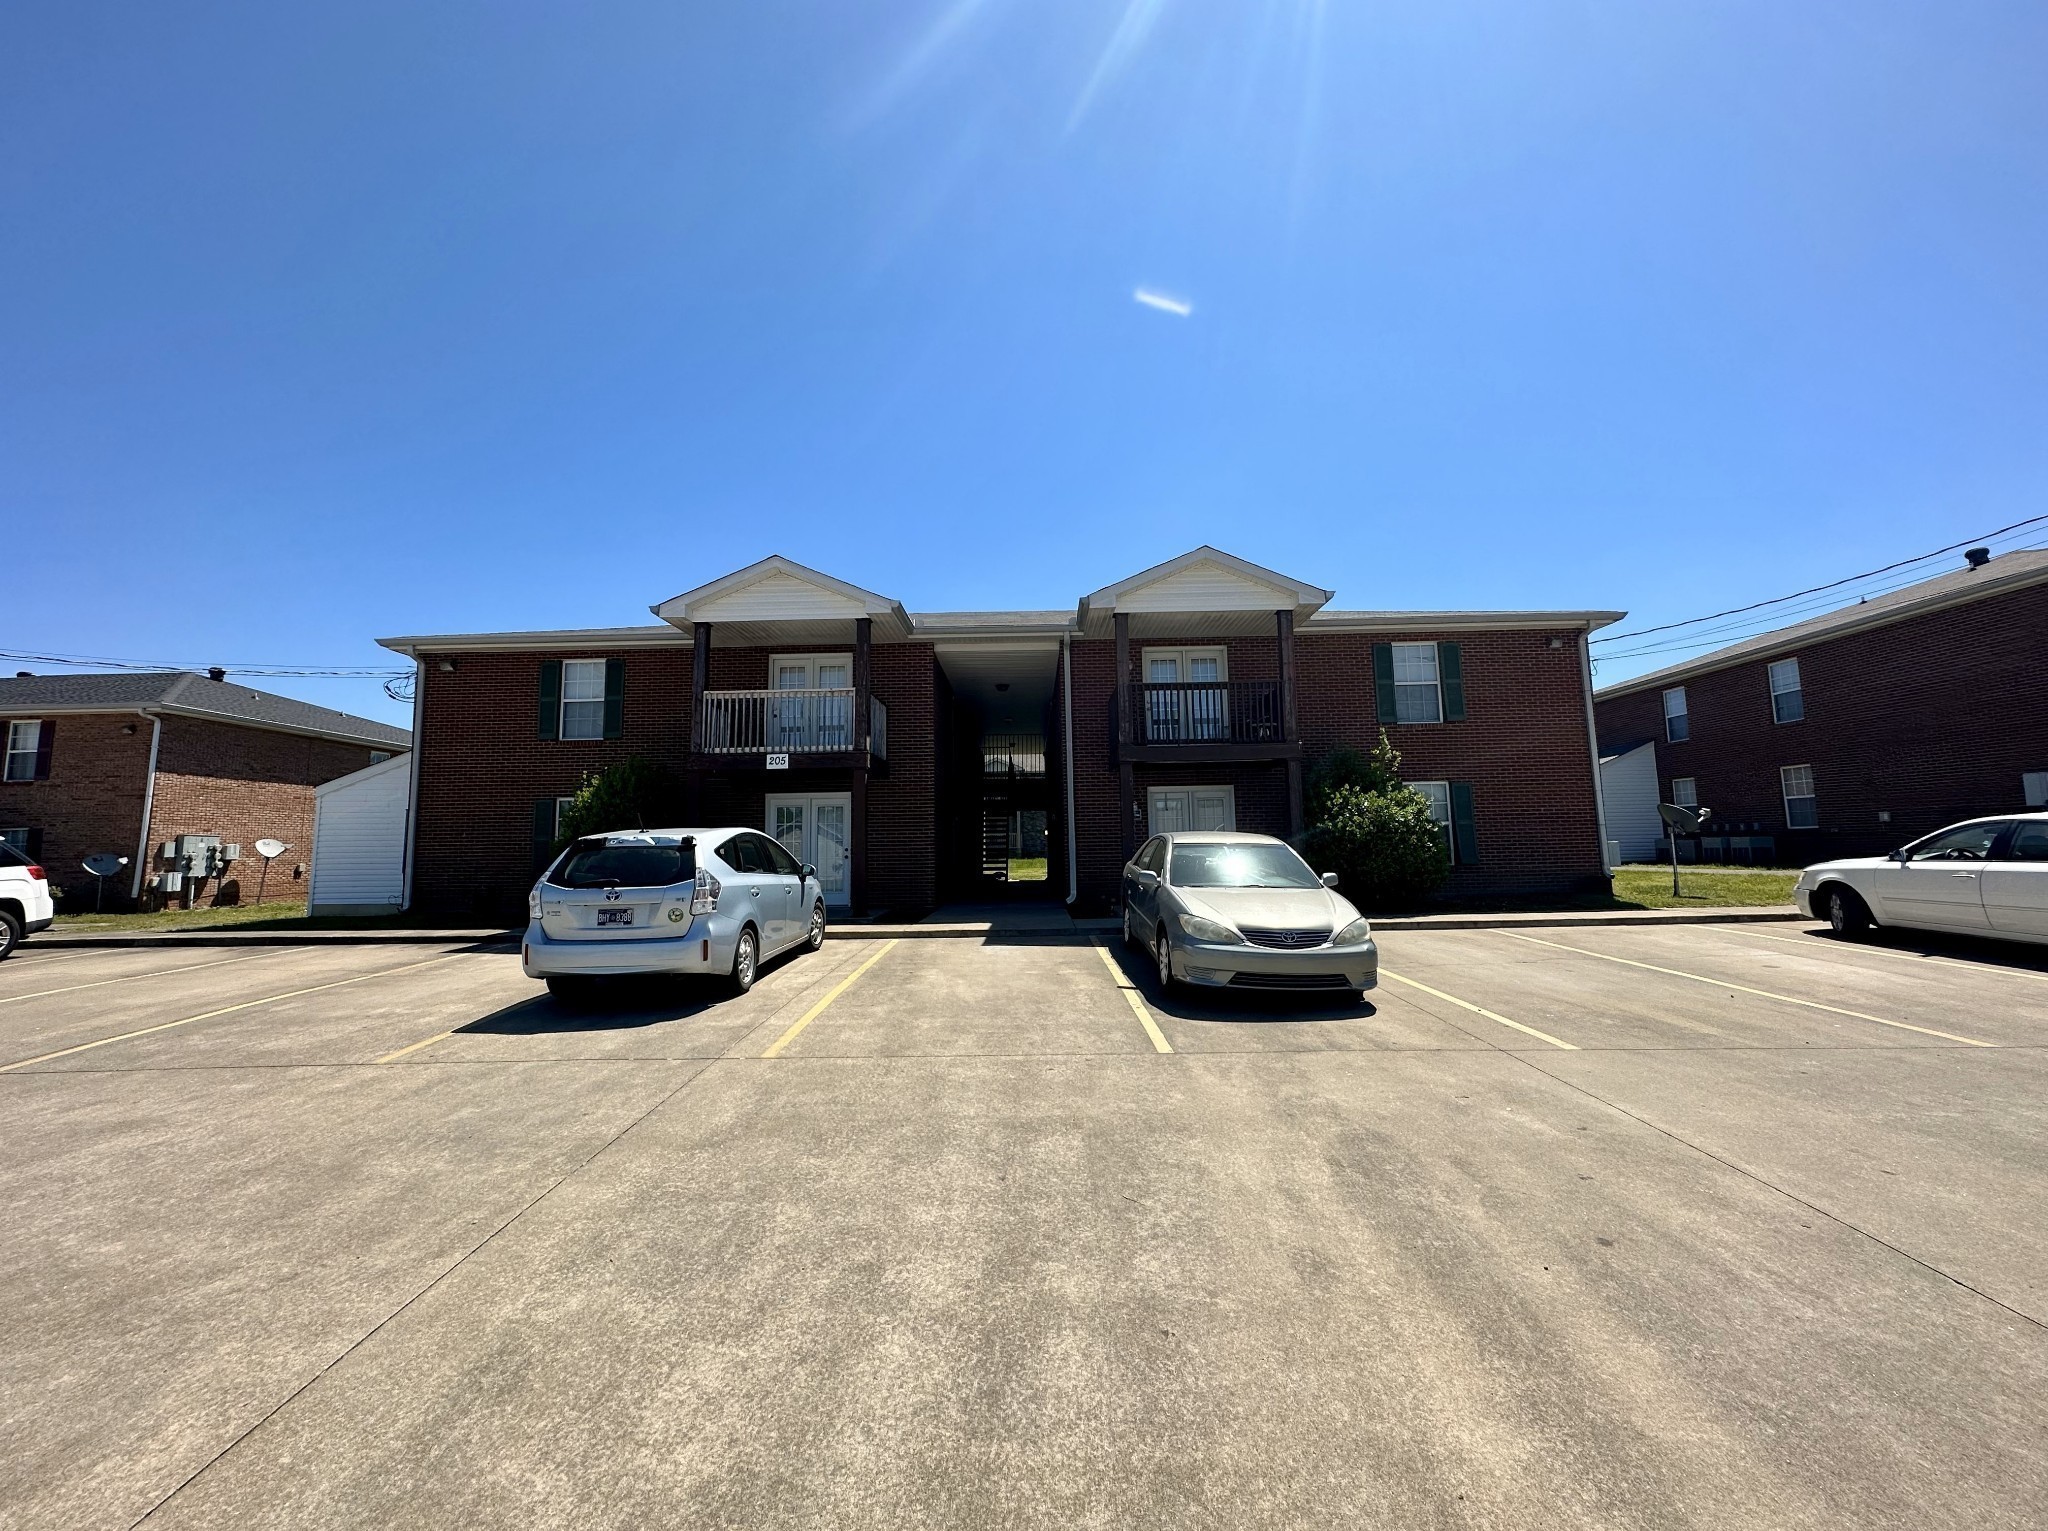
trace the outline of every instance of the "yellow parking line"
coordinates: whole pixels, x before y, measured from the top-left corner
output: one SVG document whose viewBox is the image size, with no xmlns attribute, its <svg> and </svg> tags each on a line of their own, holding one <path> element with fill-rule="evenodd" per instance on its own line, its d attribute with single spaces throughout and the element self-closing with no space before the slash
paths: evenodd
<svg viewBox="0 0 2048 1531">
<path fill-rule="evenodd" d="M 1379 970 L 1379 976 L 1392 979 L 1459 1007 L 1563 1050 L 1579 1050 L 1577 1046 L 1528 1025 L 1518 1022 L 1472 1003 L 1391 971 L 1382 966 Z"/>
<path fill-rule="evenodd" d="M 245 962 L 302 950 L 294 947 L 245 956 L 140 973 L 31 993 L 0 997 L 0 1004 L 4 1004 L 73 992 L 126 982 Z"/>
<path fill-rule="evenodd" d="M 1931 1036 L 1974 1047 L 1993 1047 L 1997 1044 L 1795 997 L 1706 976 L 1611 955 L 1510 931 L 1496 931 L 1500 935 L 1569 952 L 1774 1000 L 1781 1002 Z"/>
<path fill-rule="evenodd" d="M 288 999 L 417 969 L 452 959 L 460 953 L 451 953 L 437 958 L 270 996 L 221 1008 L 156 1025 L 137 1029 L 13 1062 L 0 1066 L 0 1074 L 120 1042 L 177 1028 L 184 1025 L 278 1002 Z"/>
<path fill-rule="evenodd" d="M 1789 937 L 1753 930 L 1743 926 L 1729 926 L 1730 931 L 1817 950 L 1835 949 L 1897 958 L 1911 962 L 1924 962 L 1955 966 L 1981 973 L 2000 974 L 2048 982 L 2048 973 L 1972 962 L 1935 953 L 1903 951 L 1892 948 L 1864 944 L 1847 945 L 1839 941 L 1829 942 L 1825 938 L 1805 937 Z"/>
<path fill-rule="evenodd" d="M 1117 986 L 1124 996 L 1158 1053 L 1169 1054 L 1174 1051 L 1155 1021 L 1141 995 L 1104 944 L 1098 940 L 1093 943 Z"/>
<path fill-rule="evenodd" d="M 828 992 L 760 1055 L 764 1059 L 777 1057 L 813 1021 L 898 943 L 898 938 L 891 938 L 883 943 L 880 949 L 862 963 Z"/>
<path fill-rule="evenodd" d="M 453 1029 L 426 1038 L 374 1060 L 376 1064 L 387 1064 L 434 1044 L 455 1034 Z"/>
</svg>

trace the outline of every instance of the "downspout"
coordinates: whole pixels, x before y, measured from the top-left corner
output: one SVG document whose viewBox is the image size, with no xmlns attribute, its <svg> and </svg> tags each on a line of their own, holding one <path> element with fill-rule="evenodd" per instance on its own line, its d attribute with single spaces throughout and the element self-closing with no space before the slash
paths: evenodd
<svg viewBox="0 0 2048 1531">
<path fill-rule="evenodd" d="M 1071 635 L 1063 635 L 1061 641 L 1063 692 L 1063 743 L 1066 840 L 1069 890 L 1065 902 L 1070 906 L 1078 899 L 1078 873 L 1076 845 L 1071 654 Z"/>
<path fill-rule="evenodd" d="M 413 700 L 412 739 L 407 761 L 408 791 L 402 872 L 401 910 L 411 910 L 413 899 L 414 870 L 419 780 L 419 762 L 426 668 L 423 656 L 415 655 L 415 694 Z"/>
<path fill-rule="evenodd" d="M 161 729 L 161 716 L 139 709 L 138 715 L 152 720 L 152 736 L 146 777 L 141 826 L 131 882 L 131 902 L 139 902 L 143 879 L 148 860 L 147 854 L 151 836 L 154 792 L 158 761 Z"/>
<path fill-rule="evenodd" d="M 1604 875 L 1611 877 L 1613 868 L 1609 860 L 1609 844 L 1593 693 L 1589 640 L 1589 630 L 1581 630 L 1579 643 L 1586 722 L 1588 733 L 1599 840 L 1600 857 Z"/>
</svg>

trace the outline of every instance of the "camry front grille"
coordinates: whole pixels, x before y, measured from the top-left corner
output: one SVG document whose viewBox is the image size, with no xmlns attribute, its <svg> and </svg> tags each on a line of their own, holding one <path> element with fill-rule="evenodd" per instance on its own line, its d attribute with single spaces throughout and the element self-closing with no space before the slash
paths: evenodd
<svg viewBox="0 0 2048 1531">
<path fill-rule="evenodd" d="M 1330 929 L 1312 930 L 1271 930 L 1240 927 L 1240 931 L 1247 943 L 1263 947 L 1290 950 L 1313 948 L 1325 944 L 1330 940 L 1332 933 Z"/>
</svg>

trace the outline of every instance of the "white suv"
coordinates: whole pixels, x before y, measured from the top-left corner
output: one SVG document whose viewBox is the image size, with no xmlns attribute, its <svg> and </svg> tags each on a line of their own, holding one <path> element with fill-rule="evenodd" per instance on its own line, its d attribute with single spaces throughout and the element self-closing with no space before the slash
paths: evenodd
<svg viewBox="0 0 2048 1531">
<path fill-rule="evenodd" d="M 52 924 L 54 909 L 45 870 L 9 843 L 0 840 L 0 960 L 11 954 L 26 934 L 42 931 Z"/>
</svg>

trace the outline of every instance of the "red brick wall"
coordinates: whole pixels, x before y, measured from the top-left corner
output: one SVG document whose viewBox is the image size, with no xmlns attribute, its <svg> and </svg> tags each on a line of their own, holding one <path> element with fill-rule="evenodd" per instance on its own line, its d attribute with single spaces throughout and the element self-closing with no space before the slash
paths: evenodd
<svg viewBox="0 0 2048 1531">
<path fill-rule="evenodd" d="M 209 881 L 193 892 L 195 904 L 256 899 L 262 867 L 253 842 L 271 836 L 293 846 L 272 865 L 263 896 L 269 899 L 304 897 L 308 880 L 294 868 L 309 867 L 313 856 L 314 787 L 371 764 L 371 747 L 176 716 L 164 718 L 149 841 L 152 872 L 159 845 L 181 834 L 218 834 L 224 843 L 241 845 L 243 857 L 224 880 Z"/>
<path fill-rule="evenodd" d="M 1391 635 L 1297 633 L 1296 641 L 1297 708 L 1307 767 L 1339 744 L 1368 751 L 1379 737 L 1370 647 L 1377 641 L 1455 641 L 1461 645 L 1467 705 L 1465 722 L 1389 726 L 1407 777 L 1471 782 L 1480 862 L 1454 871 L 1446 892 L 1453 897 L 1516 893 L 1557 893 L 1604 887 L 1591 753 L 1576 635 L 1565 634 L 1562 648 L 1550 649 L 1551 631 L 1417 632 Z M 1115 665 L 1113 640 L 1091 640 L 1074 644 L 1076 806 L 1083 900 L 1098 909 L 1115 897 L 1121 867 L 1117 774 L 1111 762 L 1109 696 Z M 1140 811 L 1149 785 L 1210 783 L 1234 786 L 1240 830 L 1286 834 L 1285 766 L 1276 763 L 1226 766 L 1136 765 L 1133 772 Z M 1262 638 L 1229 640 L 1232 679 L 1267 679 L 1278 672 L 1275 641 Z M 1134 678 L 1144 643 L 1132 640 Z"/>
<path fill-rule="evenodd" d="M 92 908 L 94 879 L 79 865 L 86 855 L 103 852 L 134 858 L 138 844 L 151 734 L 151 722 L 132 714 L 75 715 L 44 719 L 45 727 L 54 726 L 49 779 L 40 782 L 0 783 L 0 829 L 33 828 L 43 831 L 39 853 L 54 889 L 65 895 L 59 909 Z M 125 905 L 133 864 L 106 887 L 107 908 Z M 5 723 L 0 721 L 0 738 L 5 738 Z"/>
<path fill-rule="evenodd" d="M 1676 744 L 1664 741 L 1661 686 L 1598 701 L 1596 709 L 1603 749 L 1656 739 L 1661 792 L 1668 799 L 1672 778 L 1690 776 L 1720 824 L 1755 823 L 1778 836 L 1780 860 L 1792 865 L 1833 856 L 1879 853 L 1956 820 L 2024 807 L 2021 774 L 2048 768 L 2048 586 L 2038 586 L 1816 643 L 1789 648 L 1685 680 L 1691 738 Z M 1786 831 L 1779 768 L 1800 763 L 1814 769 L 1818 831 Z M 1767 672 L 1768 663 L 1787 656 L 1799 658 L 1805 720 L 1780 725 L 1773 720 Z"/>
</svg>

